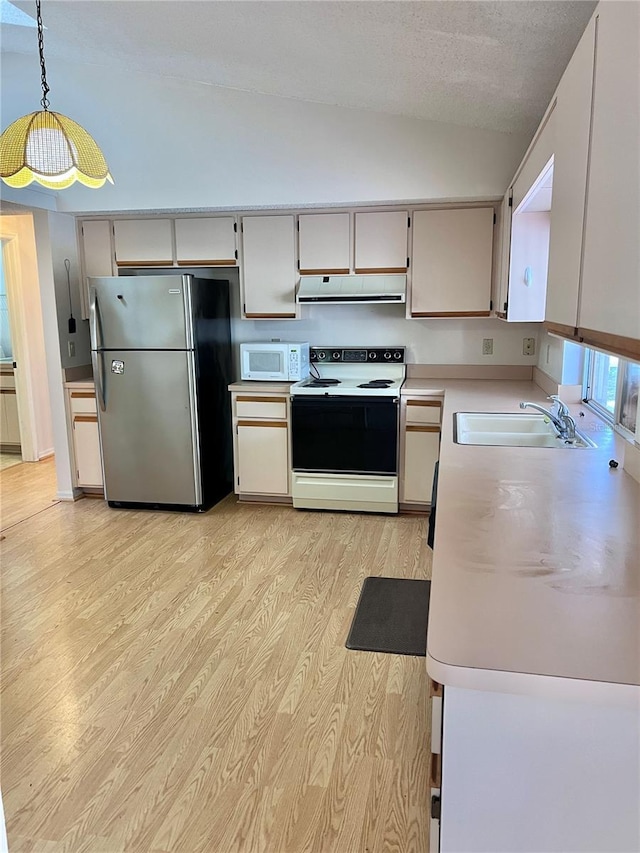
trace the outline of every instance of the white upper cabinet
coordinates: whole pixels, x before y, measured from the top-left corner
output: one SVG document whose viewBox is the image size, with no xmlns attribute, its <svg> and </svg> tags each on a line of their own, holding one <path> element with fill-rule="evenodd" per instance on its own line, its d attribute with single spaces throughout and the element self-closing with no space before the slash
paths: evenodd
<svg viewBox="0 0 640 853">
<path fill-rule="evenodd" d="M 332 213 L 330 214 L 301 214 L 298 218 L 299 244 L 299 265 L 301 274 L 320 274 L 324 273 L 341 274 L 348 274 L 350 267 L 350 213 Z"/>
<path fill-rule="evenodd" d="M 592 90 L 596 29 L 596 21 L 593 17 L 579 43 L 558 87 L 555 114 L 554 170 L 552 204 L 550 216 L 550 237 L 545 321 L 567 328 L 563 330 L 569 334 L 578 325 L 577 318 L 580 281 L 580 273 L 591 116 Z"/>
<path fill-rule="evenodd" d="M 80 225 L 80 255 L 84 277 L 83 284 L 80 289 L 81 301 L 81 312 L 84 319 L 88 319 L 88 301 L 87 296 L 88 290 L 87 277 L 113 276 L 112 223 L 108 220 L 85 220 Z"/>
<path fill-rule="evenodd" d="M 113 275 L 111 235 L 111 222 L 107 220 L 84 220 L 81 225 L 82 254 L 84 262 L 84 273 L 86 277 L 99 276 L 109 276 Z"/>
<path fill-rule="evenodd" d="M 489 316 L 491 296 L 494 208 L 442 209 L 413 212 L 413 240 L 411 298 L 411 317 L 443 316 Z"/>
<path fill-rule="evenodd" d="M 408 211 L 392 211 L 390 212 L 364 212 L 355 214 L 355 273 L 379 272 L 400 273 L 406 272 L 408 259 Z"/>
<path fill-rule="evenodd" d="M 236 266 L 237 260 L 235 222 L 234 216 L 227 217 L 189 218 L 175 220 L 176 254 L 178 265 L 213 265 Z"/>
<path fill-rule="evenodd" d="M 295 288 L 296 280 L 295 233 L 294 215 L 275 215 L 271 216 L 248 216 L 242 218 L 243 313 L 246 318 L 265 319 L 277 317 L 292 318 L 296 316 Z"/>
<path fill-rule="evenodd" d="M 135 220 L 115 220 L 114 225 L 115 253 L 117 265 L 171 265 L 173 261 L 173 250 L 172 219 L 137 219 Z"/>
<path fill-rule="evenodd" d="M 591 150 L 588 182 L 581 296 L 578 324 L 582 336 L 588 330 L 640 340 L 640 61 L 640 2 L 601 2 L 598 7 L 598 21 Z"/>
</svg>

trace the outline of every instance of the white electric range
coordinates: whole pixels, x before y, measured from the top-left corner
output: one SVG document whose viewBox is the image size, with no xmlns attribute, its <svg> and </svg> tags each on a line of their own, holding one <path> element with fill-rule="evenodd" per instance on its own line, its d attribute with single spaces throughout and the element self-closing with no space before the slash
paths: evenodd
<svg viewBox="0 0 640 853">
<path fill-rule="evenodd" d="M 399 397 L 406 370 L 404 347 L 348 348 L 312 347 L 310 353 L 311 374 L 308 378 L 292 385 L 292 494 L 294 507 L 389 513 L 398 513 L 398 463 Z"/>
</svg>

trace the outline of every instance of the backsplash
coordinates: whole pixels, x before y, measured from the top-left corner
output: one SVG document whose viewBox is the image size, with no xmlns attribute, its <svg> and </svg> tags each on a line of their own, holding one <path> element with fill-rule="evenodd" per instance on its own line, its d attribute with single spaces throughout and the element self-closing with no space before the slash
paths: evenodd
<svg viewBox="0 0 640 853">
<path fill-rule="evenodd" d="M 313 345 L 404 345 L 407 349 L 407 362 L 414 363 L 449 364 L 536 365 L 537 355 L 523 356 L 523 337 L 537 338 L 541 327 L 537 324 L 509 324 L 493 318 L 405 319 L 405 306 L 371 305 L 332 305 L 304 307 L 307 318 L 296 320 L 253 321 L 235 318 L 232 322 L 233 343 L 277 339 L 295 341 L 308 341 Z M 493 355 L 483 355 L 483 343 L 484 339 L 493 339 Z"/>
</svg>

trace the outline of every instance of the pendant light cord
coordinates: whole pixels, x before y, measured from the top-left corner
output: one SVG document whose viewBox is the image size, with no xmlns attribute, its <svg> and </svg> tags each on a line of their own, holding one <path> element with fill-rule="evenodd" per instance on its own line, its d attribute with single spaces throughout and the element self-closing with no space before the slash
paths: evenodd
<svg viewBox="0 0 640 853">
<path fill-rule="evenodd" d="M 46 112 L 49 106 L 49 101 L 47 97 L 50 90 L 46 78 L 46 70 L 44 54 L 44 49 L 43 26 L 41 14 L 41 4 L 40 0 L 36 0 L 37 23 L 38 37 L 38 43 L 41 71 L 41 83 L 43 94 L 41 105 Z"/>
</svg>

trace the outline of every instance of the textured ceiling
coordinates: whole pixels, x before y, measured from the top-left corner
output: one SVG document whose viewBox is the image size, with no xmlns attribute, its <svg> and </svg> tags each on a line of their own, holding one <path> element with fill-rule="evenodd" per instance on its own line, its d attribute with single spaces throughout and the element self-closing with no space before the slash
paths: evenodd
<svg viewBox="0 0 640 853">
<path fill-rule="evenodd" d="M 43 0 L 46 57 L 151 73 L 262 93 L 504 131 L 531 133 L 535 128 L 597 3 L 584 0 L 408 0 L 381 2 L 374 0 L 308 0 L 304 2 L 238 0 Z M 37 52 L 33 30 L 2 24 L 2 51 Z M 33 15 L 33 2 L 15 2 L 21 10 Z"/>
</svg>

